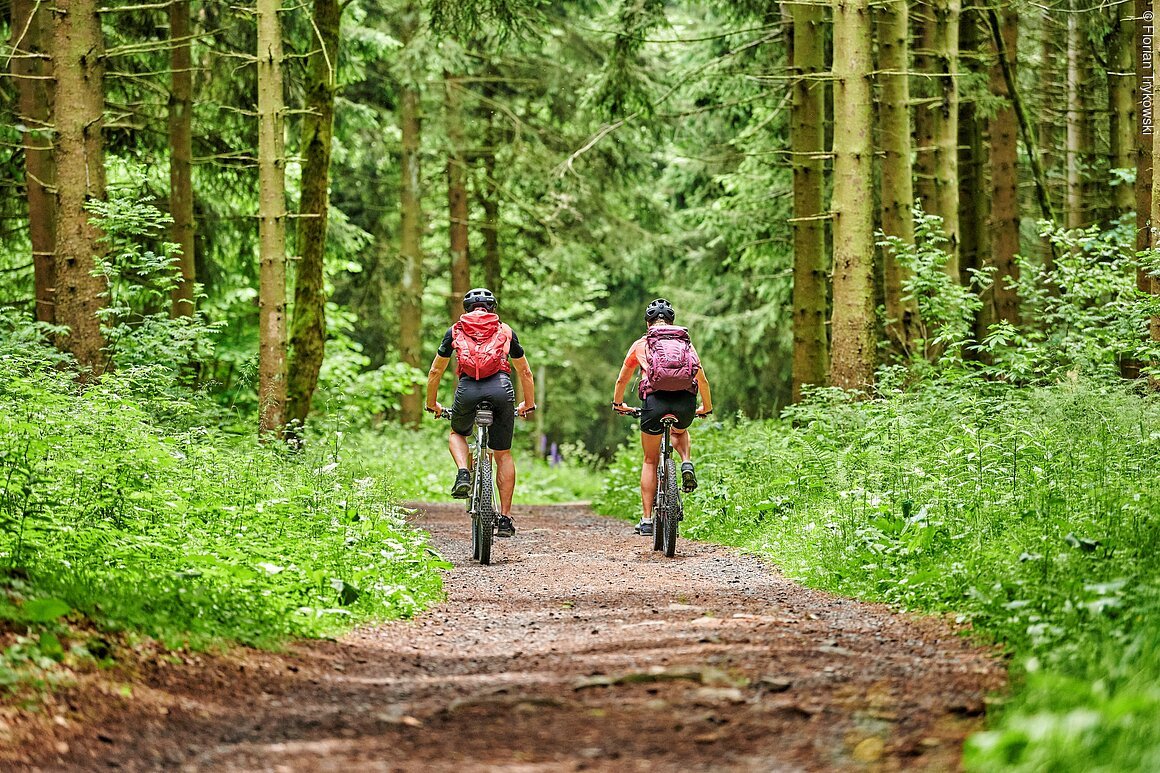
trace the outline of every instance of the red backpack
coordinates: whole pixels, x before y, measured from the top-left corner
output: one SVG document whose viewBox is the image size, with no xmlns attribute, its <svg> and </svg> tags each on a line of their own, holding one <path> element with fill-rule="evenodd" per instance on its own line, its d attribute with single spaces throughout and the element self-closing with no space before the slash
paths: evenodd
<svg viewBox="0 0 1160 773">
<path fill-rule="evenodd" d="M 696 376 L 701 366 L 686 328 L 668 325 L 655 325 L 649 329 L 645 338 L 646 348 L 646 359 L 640 384 L 639 391 L 642 398 L 655 391 L 697 391 Z"/>
<path fill-rule="evenodd" d="M 508 357 L 512 336 L 511 328 L 500 321 L 495 313 L 477 309 L 462 315 L 452 328 L 452 344 L 457 356 L 457 375 L 465 375 L 477 380 L 489 377 L 501 371 L 510 372 Z"/>
</svg>

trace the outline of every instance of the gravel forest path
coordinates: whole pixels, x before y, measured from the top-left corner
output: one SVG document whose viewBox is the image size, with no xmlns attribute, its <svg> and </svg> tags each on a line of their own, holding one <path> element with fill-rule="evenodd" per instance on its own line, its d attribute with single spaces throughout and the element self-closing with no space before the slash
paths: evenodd
<svg viewBox="0 0 1160 773">
<path fill-rule="evenodd" d="M 693 771 L 952 770 L 958 768 L 963 738 L 981 725 L 985 696 L 1003 687 L 1003 664 L 937 619 L 912 616 L 802 588 L 760 561 L 726 548 L 682 540 L 675 559 L 665 559 L 624 522 L 598 517 L 582 505 L 516 507 L 517 537 L 496 542 L 492 567 L 471 563 L 468 524 L 459 505 L 421 505 L 417 523 L 455 566 L 446 576 L 447 600 L 414 619 L 359 629 L 336 642 L 303 642 L 284 654 L 245 652 L 141 668 L 131 699 L 113 693 L 98 701 L 77 697 L 27 752 L 22 768 L 56 770 L 372 771 Z"/>
</svg>

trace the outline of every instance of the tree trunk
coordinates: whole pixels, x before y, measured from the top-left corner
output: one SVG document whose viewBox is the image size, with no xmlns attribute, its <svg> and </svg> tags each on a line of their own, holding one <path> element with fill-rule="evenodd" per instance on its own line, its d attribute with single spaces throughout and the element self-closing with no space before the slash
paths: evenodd
<svg viewBox="0 0 1160 773">
<path fill-rule="evenodd" d="M 1155 230 L 1160 220 L 1160 175 L 1155 173 L 1157 158 L 1160 158 L 1160 133 L 1155 130 L 1156 110 L 1154 100 L 1152 106 L 1152 124 L 1150 128 L 1152 135 L 1152 152 L 1151 179 L 1152 183 L 1150 221 L 1152 232 L 1150 236 L 1150 248 L 1154 250 L 1160 241 L 1157 237 Z M 1151 317 L 1150 328 L 1152 342 L 1160 342 L 1160 315 Z M 1148 291 L 1153 295 L 1160 295 L 1160 277 L 1153 273 L 1148 277 L 1149 281 Z M 1160 0 L 1153 0 L 1151 11 L 1153 16 L 1160 11 Z M 1150 64 L 1149 76 L 1154 74 L 1155 61 L 1154 56 Z M 1157 379 L 1153 378 L 1152 384 L 1154 388 L 1160 386 Z M 1152 363 L 1153 367 L 1158 364 Z"/>
<path fill-rule="evenodd" d="M 23 138 L 30 241 L 34 271 L 35 315 L 38 321 L 52 323 L 55 319 L 55 201 L 53 193 L 55 182 L 51 109 L 54 93 L 51 60 L 47 52 L 51 30 L 50 7 L 35 0 L 12 0 L 12 49 L 11 69 L 18 95 L 18 113 L 21 123 L 26 127 Z"/>
<path fill-rule="evenodd" d="M 1075 1 L 1071 0 L 1071 13 L 1067 15 L 1067 114 L 1066 123 L 1067 131 L 1065 159 L 1067 186 L 1064 211 L 1064 225 L 1076 230 L 1086 224 L 1083 202 L 1082 140 L 1083 131 L 1082 127 L 1083 113 L 1082 94 L 1083 84 L 1080 59 L 1083 55 L 1081 47 L 1079 16 L 1075 12 Z"/>
<path fill-rule="evenodd" d="M 484 245 L 484 253 L 482 263 L 485 285 L 497 296 L 502 295 L 502 267 L 499 240 L 499 219 L 500 215 L 499 190 L 496 175 L 496 148 L 500 141 L 498 129 L 495 124 L 495 111 L 491 102 L 495 99 L 494 68 L 488 68 L 488 78 L 483 84 L 482 90 L 485 116 L 484 148 L 482 153 L 483 179 L 479 189 L 479 195 L 484 215 L 482 230 Z"/>
<path fill-rule="evenodd" d="M 172 0 L 169 9 L 171 55 L 171 86 L 168 121 L 170 152 L 170 187 L 171 241 L 179 245 L 181 250 L 177 265 L 177 281 L 172 294 L 172 316 L 190 316 L 195 310 L 194 288 L 196 280 L 194 210 L 192 179 L 192 98 L 191 16 L 190 0 Z"/>
<path fill-rule="evenodd" d="M 1135 141 L 1136 105 L 1133 53 L 1134 29 L 1132 14 L 1124 5 L 1112 5 L 1112 16 L 1107 43 L 1109 66 L 1107 76 L 1110 124 L 1109 139 L 1109 166 L 1113 169 L 1131 169 L 1136 164 L 1133 155 Z M 1113 221 L 1134 210 L 1134 192 L 1128 184 L 1122 182 L 1112 187 L 1113 200 L 1109 220 Z"/>
<path fill-rule="evenodd" d="M 879 110 L 879 132 L 882 155 L 881 170 L 881 224 L 884 235 L 900 238 L 904 244 L 914 244 L 912 207 L 914 199 L 912 161 L 909 73 L 909 0 L 886 0 L 877 10 L 877 28 L 879 52 L 878 68 L 881 87 Z M 883 288 L 888 323 L 885 332 L 907 356 L 919 322 L 917 306 L 913 299 L 904 301 L 903 284 L 909 275 L 898 262 L 893 251 L 887 247 L 884 251 Z"/>
<path fill-rule="evenodd" d="M 84 203 L 105 197 L 105 176 L 102 135 L 104 99 L 103 93 L 104 49 L 96 0 L 57 0 L 53 23 L 53 60 L 55 79 L 56 178 L 55 276 L 56 292 L 55 321 L 70 330 L 57 343 L 75 356 L 78 362 L 99 374 L 105 366 L 103 335 L 97 313 L 103 304 L 104 280 L 93 274 L 97 259 L 105 253 L 99 230 L 91 223 Z"/>
<path fill-rule="evenodd" d="M 834 236 L 834 259 L 831 381 L 836 386 L 847 389 L 866 389 L 872 385 L 875 362 L 873 283 L 873 149 L 871 141 L 873 114 L 870 84 L 872 35 L 868 0 L 836 0 L 833 7 L 834 151 L 833 184 Z"/>
<path fill-rule="evenodd" d="M 400 292 L 400 353 L 402 361 L 417 368 L 421 366 L 421 318 L 423 285 L 421 240 L 422 222 L 420 196 L 420 132 L 419 93 L 415 84 L 409 83 L 401 87 L 400 108 L 402 154 L 401 163 L 401 253 L 403 268 Z M 417 384 L 401 398 L 401 419 L 404 425 L 418 426 L 422 416 L 422 402 L 420 388 Z"/>
<path fill-rule="evenodd" d="M 1152 31 L 1145 32 L 1145 24 L 1140 24 L 1134 37 L 1135 51 L 1136 78 L 1140 101 L 1148 106 L 1142 108 L 1141 121 L 1135 124 L 1136 181 L 1135 186 L 1136 233 L 1135 249 L 1137 254 L 1148 250 L 1153 242 L 1151 227 L 1153 168 L 1153 148 L 1156 114 L 1153 52 L 1146 49 L 1142 38 L 1147 34 L 1153 40 Z M 1142 261 L 1137 271 L 1137 288 L 1144 293 L 1151 292 L 1151 281 Z M 1135 0 L 1135 16 L 1139 19 L 1152 10 L 1150 0 Z"/>
<path fill-rule="evenodd" d="M 995 48 L 997 61 L 1027 152 L 1028 161 L 1032 171 L 1036 189 L 1036 198 L 1042 217 L 1055 223 L 1055 216 L 1051 202 L 1050 191 L 1042 160 L 1041 144 L 1037 142 L 1027 110 L 1020 96 L 1015 77 L 1016 63 L 1013 58 L 1008 60 L 1004 28 L 994 7 L 985 10 Z"/>
<path fill-rule="evenodd" d="M 985 123 L 978 105 L 973 99 L 960 99 L 959 114 L 959 216 L 961 236 L 960 254 L 961 284 L 969 284 L 971 269 L 980 270 L 989 260 L 989 197 L 979 194 L 986 186 L 987 147 L 984 141 Z M 981 24 L 984 20 L 981 14 L 971 12 L 960 20 L 960 46 L 963 67 L 976 82 L 983 79 L 982 49 L 984 41 L 988 40 L 987 31 Z M 976 340 L 982 340 L 993 321 L 990 289 L 984 295 L 984 304 L 976 317 L 975 326 Z M 964 354 L 972 357 L 973 351 L 968 346 Z"/>
<path fill-rule="evenodd" d="M 991 121 L 992 210 L 991 215 L 991 262 L 996 268 L 991 296 L 991 318 L 995 321 L 1006 321 L 1014 325 L 1019 325 L 1018 293 L 1008 286 L 1018 278 L 1018 266 L 1014 260 L 1019 251 L 1019 235 L 1020 219 L 1018 189 L 1017 117 L 1014 106 L 1011 102 L 1001 64 L 997 60 L 992 66 L 990 76 L 991 93 L 1004 100 Z M 1014 10 L 1006 10 L 1003 17 L 1002 34 L 1007 60 L 1013 68 L 1017 58 L 1018 26 L 1018 13 Z"/>
<path fill-rule="evenodd" d="M 799 402 L 803 385 L 826 385 L 829 355 L 826 325 L 827 293 L 825 226 L 823 206 L 825 137 L 824 132 L 824 80 L 820 77 L 825 71 L 825 49 L 824 12 L 820 6 L 791 4 L 793 31 L 790 56 L 794 76 L 791 113 L 791 143 L 793 171 L 794 224 L 792 401 Z"/>
<path fill-rule="evenodd" d="M 1036 69 L 1041 83 L 1062 84 L 1063 97 L 1032 91 L 1032 115 L 1037 115 L 1039 159 L 1048 185 L 1049 201 L 1063 204 L 1062 220 L 1066 221 L 1066 196 L 1061 196 L 1058 157 L 1059 142 L 1058 137 L 1061 127 L 1066 127 L 1066 110 L 1060 111 L 1057 106 L 1060 102 L 1066 107 L 1067 97 L 1066 45 L 1060 47 L 1058 38 L 1065 37 L 1067 19 L 1057 20 L 1044 9 L 1040 15 L 1040 61 Z M 1066 169 L 1062 177 L 1066 178 Z"/>
<path fill-rule="evenodd" d="M 467 166 L 464 151 L 464 128 L 460 102 L 459 83 L 446 71 L 444 77 L 446 121 L 450 150 L 447 168 L 449 214 L 450 264 L 450 293 L 448 304 L 451 319 L 456 321 L 462 312 L 462 299 L 471 287 L 469 251 L 469 213 L 467 193 Z"/>
<path fill-rule="evenodd" d="M 958 55 L 961 0 L 933 0 L 934 25 L 931 56 L 937 101 L 931 113 L 933 149 L 933 194 L 931 212 L 943 218 L 943 231 L 949 240 L 946 247 L 949 257 L 945 271 L 957 281 L 959 276 L 959 256 L 960 240 L 958 170 Z"/>
<path fill-rule="evenodd" d="M 286 333 L 285 161 L 283 147 L 283 63 L 281 29 L 279 17 L 280 0 L 257 0 L 257 72 L 259 137 L 258 162 L 259 190 L 259 429 L 262 434 L 273 433 L 280 436 L 285 421 L 286 383 L 285 375 Z"/>
<path fill-rule="evenodd" d="M 1133 149 L 1136 173 L 1134 196 L 1136 227 L 1134 248 L 1137 255 L 1150 249 L 1153 240 L 1151 231 L 1153 138 L 1156 114 L 1154 100 L 1154 69 L 1153 52 L 1144 44 L 1144 37 L 1154 40 L 1154 24 L 1141 21 L 1144 15 L 1152 11 L 1151 0 L 1135 0 L 1134 16 L 1138 20 L 1132 40 L 1135 53 L 1134 59 L 1135 71 L 1133 103 L 1140 105 L 1140 120 L 1134 122 L 1134 136 Z M 1152 293 L 1152 280 L 1147 270 L 1147 259 L 1137 261 L 1136 281 L 1137 289 L 1143 293 Z M 1134 379 L 1139 377 L 1142 363 L 1133 357 L 1121 357 L 1120 367 L 1121 377 Z"/>
<path fill-rule="evenodd" d="M 913 166 L 913 193 L 926 213 L 932 212 L 934 205 L 934 146 L 932 115 L 935 101 L 935 90 L 930 74 L 933 69 L 931 54 L 934 44 L 934 27 L 933 10 L 928 1 L 917 4 L 911 16 L 916 42 L 913 53 L 913 66 L 910 70 L 913 80 L 908 79 L 914 101 L 913 134 L 915 142 Z"/>
<path fill-rule="evenodd" d="M 315 0 L 313 12 L 315 39 L 307 68 L 305 91 L 306 112 L 302 124 L 301 152 L 303 161 L 298 231 L 298 249 L 300 256 L 296 274 L 287 386 L 287 420 L 301 427 L 307 420 L 324 355 L 326 335 L 326 297 L 324 273 L 329 201 L 329 181 L 337 83 L 341 9 L 338 0 Z"/>
</svg>

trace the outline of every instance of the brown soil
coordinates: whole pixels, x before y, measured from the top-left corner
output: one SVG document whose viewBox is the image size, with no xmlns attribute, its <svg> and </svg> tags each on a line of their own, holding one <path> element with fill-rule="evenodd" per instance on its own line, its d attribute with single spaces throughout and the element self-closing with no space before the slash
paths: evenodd
<svg viewBox="0 0 1160 773">
<path fill-rule="evenodd" d="M 417 523 L 430 531 L 434 546 L 457 565 L 446 575 L 447 600 L 416 619 L 360 629 L 338 642 L 303 642 L 284 655 L 241 650 L 224 656 L 195 656 L 174 665 L 161 656 L 144 662 L 132 679 L 131 697 L 106 677 L 92 677 L 53 697 L 35 721 L 8 717 L 8 749 L 0 748 L 0 768 L 59 770 L 448 771 L 507 770 L 691 771 L 945 770 L 958 768 L 962 739 L 981 725 L 985 696 L 1003 686 L 1003 665 L 941 622 L 800 588 L 760 561 L 728 549 L 681 540 L 676 559 L 666 559 L 621 521 L 599 518 L 581 506 L 516 508 L 517 537 L 497 542 L 492 567 L 469 561 L 468 524 L 459 506 L 429 505 Z"/>
</svg>

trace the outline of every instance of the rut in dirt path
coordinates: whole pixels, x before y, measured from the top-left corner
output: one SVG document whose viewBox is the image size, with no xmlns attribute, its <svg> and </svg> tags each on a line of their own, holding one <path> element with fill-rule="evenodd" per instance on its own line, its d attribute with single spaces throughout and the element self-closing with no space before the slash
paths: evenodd
<svg viewBox="0 0 1160 773">
<path fill-rule="evenodd" d="M 287 656 L 263 656 L 254 663 L 152 675 L 155 710 L 129 713 L 71 739 L 67 753 L 42 759 L 47 769 L 271 770 L 376 771 L 553 770 L 662 771 L 713 770 L 766 771 L 955 769 L 964 737 L 980 725 L 985 695 L 1002 686 L 1002 666 L 941 623 L 800 588 L 757 560 L 728 549 L 681 540 L 676 559 L 665 559 L 624 522 L 600 518 L 581 506 L 516 507 L 517 537 L 497 541 L 490 568 L 471 563 L 468 524 L 460 506 L 427 504 L 416 522 L 455 566 L 446 576 L 447 600 L 416 619 L 362 629 L 335 643 L 303 644 Z"/>
</svg>

